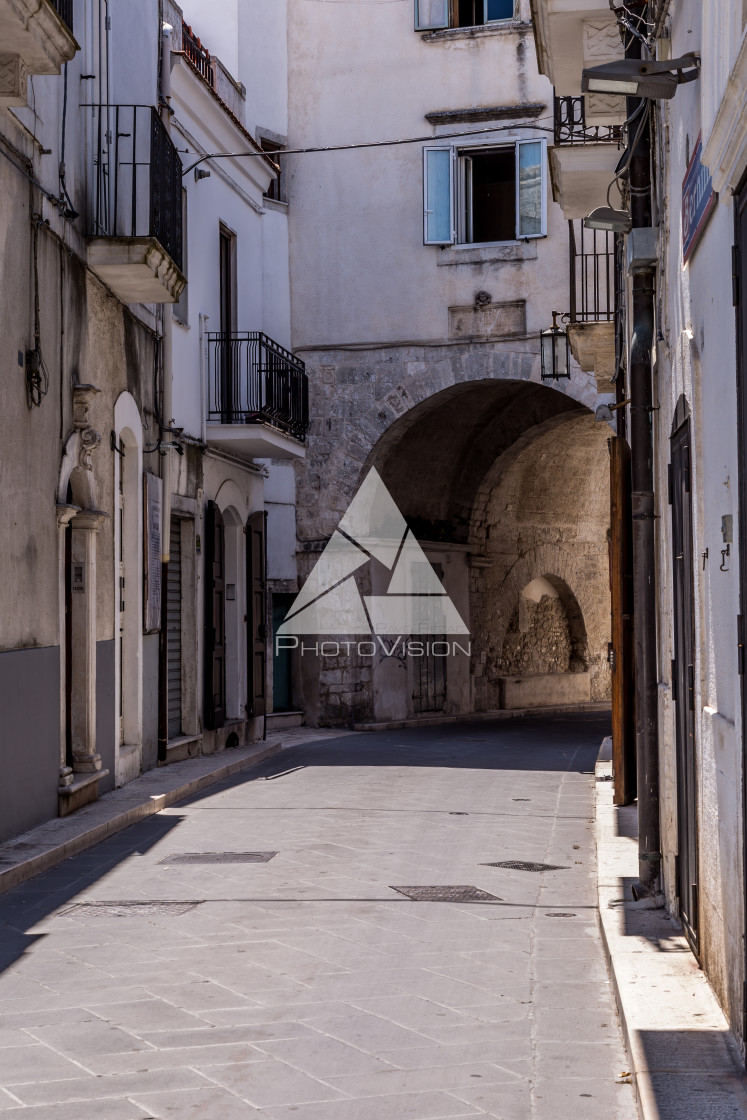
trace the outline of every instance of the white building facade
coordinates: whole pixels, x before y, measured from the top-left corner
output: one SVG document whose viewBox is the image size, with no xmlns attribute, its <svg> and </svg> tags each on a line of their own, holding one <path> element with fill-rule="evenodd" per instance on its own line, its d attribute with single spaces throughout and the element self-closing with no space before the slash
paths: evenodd
<svg viewBox="0 0 747 1120">
<path fill-rule="evenodd" d="M 608 425 L 594 421 L 598 404 L 611 399 L 611 386 L 571 359 L 570 379 L 542 379 L 540 332 L 552 324 L 552 311 L 570 319 L 569 226 L 552 197 L 547 146 L 553 135 L 553 89 L 537 68 L 530 5 L 524 0 L 484 3 L 316 4 L 289 0 L 289 145 L 288 168 L 293 348 L 310 369 L 310 431 L 306 461 L 297 467 L 299 578 L 305 580 L 371 467 L 376 468 L 470 631 L 471 647 L 440 659 L 389 656 L 355 645 L 352 652 L 296 650 L 307 721 L 367 725 L 427 716 L 542 705 L 604 703 L 608 693 Z M 386 594 L 387 574 L 382 568 L 365 577 L 359 592 Z"/>
<path fill-rule="evenodd" d="M 3 800 L 3 837 L 15 834 L 58 814 L 64 815 L 157 764 L 262 738 L 268 708 L 266 484 L 304 454 L 306 379 L 302 364 L 290 352 L 288 237 L 277 167 L 255 130 L 265 117 L 277 143 L 283 141 L 284 82 L 248 87 L 198 39 L 223 26 L 218 13 L 185 13 L 175 4 L 138 0 L 121 13 L 103 0 L 44 0 L 27 20 L 11 0 L 0 5 L 0 23 L 8 80 L 0 95 L 0 173 L 3 177 L 2 236 L 12 264 L 0 307 L 5 336 L 11 343 L 3 384 L 3 487 L 10 519 L 2 544 L 3 592 L 0 658 L 3 757 L 10 777 Z M 285 74 L 285 42 L 268 18 L 268 67 Z M 283 535 L 271 520 L 282 572 Z M 281 482 L 281 521 L 287 504 Z"/>
<path fill-rule="evenodd" d="M 651 52 L 662 61 L 699 52 L 699 79 L 680 86 L 671 100 L 651 101 L 653 270 L 655 317 L 652 363 L 657 595 L 658 751 L 661 883 L 668 910 L 679 918 L 738 1039 L 745 1042 L 744 683 L 745 540 L 746 536 L 744 423 L 745 313 L 744 262 L 747 258 L 745 219 L 747 43 L 743 3 L 649 3 L 641 13 Z M 566 4 L 561 12 L 542 0 L 533 0 L 541 67 L 562 97 L 580 97 L 582 68 L 622 58 L 624 33 L 605 4 Z M 617 369 L 618 401 L 630 396 L 626 372 L 635 327 L 629 274 L 622 282 L 620 329 L 625 340 L 615 355 L 614 341 L 597 357 Z M 567 215 L 605 205 L 607 178 L 582 195 L 572 177 L 571 161 L 591 160 L 587 150 L 569 154 L 555 189 Z M 595 120 L 604 126 L 620 125 L 625 103 L 604 97 L 597 100 Z M 636 255 L 621 238 L 621 251 L 630 262 Z"/>
</svg>

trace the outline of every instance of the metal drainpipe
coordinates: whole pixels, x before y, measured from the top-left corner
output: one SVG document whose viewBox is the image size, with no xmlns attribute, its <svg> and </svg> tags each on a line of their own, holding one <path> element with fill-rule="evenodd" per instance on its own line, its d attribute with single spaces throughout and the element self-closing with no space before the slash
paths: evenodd
<svg viewBox="0 0 747 1120">
<path fill-rule="evenodd" d="M 659 894 L 661 865 L 660 834 L 658 721 L 658 684 L 656 630 L 657 589 L 656 585 L 652 354 L 654 333 L 655 283 L 654 269 L 635 270 L 632 277 L 632 337 L 630 351 L 630 433 L 632 489 L 632 533 L 634 588 L 634 624 L 639 872 L 639 881 L 633 884 L 633 898 L 651 897 Z M 651 169 L 651 133 L 649 120 L 645 127 L 629 168 L 632 227 L 650 227 L 652 220 Z M 641 58 L 641 42 L 633 36 L 627 35 L 625 57 Z M 627 113 L 630 117 L 640 105 L 639 99 L 627 98 Z M 643 16 L 630 17 L 645 32 Z"/>
<path fill-rule="evenodd" d="M 163 387 L 162 392 L 161 441 L 165 452 L 161 457 L 161 475 L 163 487 L 161 530 L 161 624 L 159 650 L 158 762 L 166 762 L 168 738 L 168 641 L 167 618 L 168 605 L 167 586 L 170 551 L 171 489 L 171 437 L 168 429 L 173 426 L 172 345 L 172 317 L 170 304 L 162 304 L 162 365 Z M 164 24 L 162 28 L 160 85 L 161 99 L 161 117 L 167 133 L 171 132 L 170 87 L 171 53 L 171 28 Z"/>
</svg>

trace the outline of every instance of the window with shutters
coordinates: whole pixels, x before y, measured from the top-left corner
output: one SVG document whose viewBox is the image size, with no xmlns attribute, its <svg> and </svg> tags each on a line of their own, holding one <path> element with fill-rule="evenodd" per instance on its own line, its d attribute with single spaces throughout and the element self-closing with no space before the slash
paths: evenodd
<svg viewBox="0 0 747 1120">
<path fill-rule="evenodd" d="M 547 201 L 545 140 L 530 139 L 496 147 L 459 147 L 453 144 L 429 145 L 423 152 L 424 243 L 438 245 L 467 245 L 503 243 L 546 236 Z"/>
<path fill-rule="evenodd" d="M 419 31 L 469 27 L 505 23 L 518 18 L 517 0 L 415 0 L 415 29 Z"/>
</svg>

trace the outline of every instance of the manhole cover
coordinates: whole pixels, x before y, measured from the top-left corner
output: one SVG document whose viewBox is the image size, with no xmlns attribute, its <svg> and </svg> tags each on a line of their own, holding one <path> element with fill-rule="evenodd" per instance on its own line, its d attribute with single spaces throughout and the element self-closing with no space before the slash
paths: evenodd
<svg viewBox="0 0 747 1120">
<path fill-rule="evenodd" d="M 498 897 L 470 885 L 444 885 L 442 886 L 394 886 L 390 888 L 413 900 L 418 901 L 461 902 L 468 901 L 496 900 L 501 901 Z"/>
<path fill-rule="evenodd" d="M 557 918 L 572 918 L 578 916 L 574 913 L 568 912 L 548 912 L 544 914 L 546 917 Z"/>
<path fill-rule="evenodd" d="M 568 869 L 568 867 L 561 865 L 552 865 L 544 863 L 509 860 L 505 861 L 482 864 L 485 866 L 529 872 L 539 872 L 564 869 Z"/>
<path fill-rule="evenodd" d="M 278 854 L 277 852 L 190 852 L 170 855 L 158 861 L 161 864 L 245 864 L 264 863 L 268 862 Z"/>
<path fill-rule="evenodd" d="M 200 905 L 202 901 L 151 901 L 125 900 L 123 901 L 105 901 L 74 904 L 59 913 L 58 917 L 66 916 L 83 918 L 98 917 L 133 917 L 143 915 L 178 915 L 186 913 Z"/>
</svg>

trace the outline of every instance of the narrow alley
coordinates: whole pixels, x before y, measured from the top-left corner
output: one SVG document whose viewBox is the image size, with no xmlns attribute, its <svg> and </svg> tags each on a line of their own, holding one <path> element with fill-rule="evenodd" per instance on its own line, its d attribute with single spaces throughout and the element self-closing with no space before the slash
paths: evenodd
<svg viewBox="0 0 747 1120">
<path fill-rule="evenodd" d="M 141 1120 L 146 1117 L 265 1117 L 275 1120 L 423 1120 L 439 1117 L 634 1120 L 636 1109 L 598 927 L 593 820 L 594 765 L 608 727 L 604 713 L 586 713 L 332 737 L 296 747 L 128 829 L 0 898 L 3 973 L 0 982 L 0 1110 L 41 1120 Z"/>
</svg>

